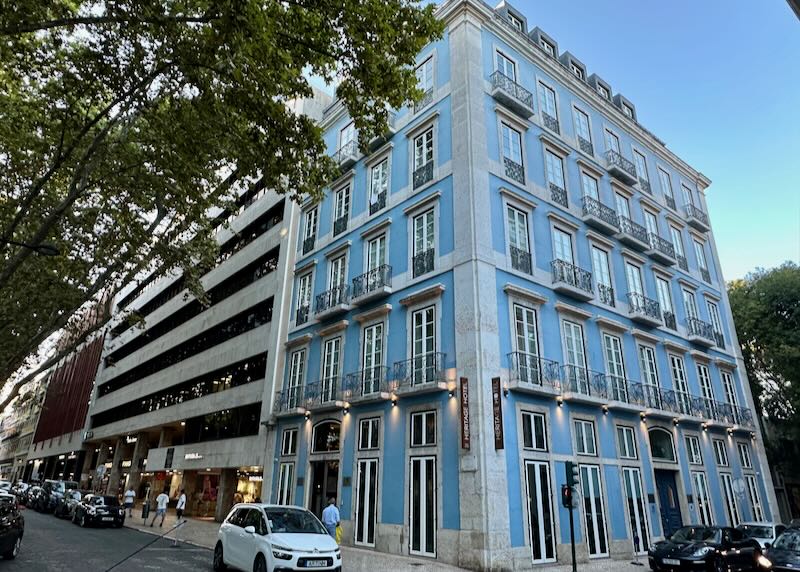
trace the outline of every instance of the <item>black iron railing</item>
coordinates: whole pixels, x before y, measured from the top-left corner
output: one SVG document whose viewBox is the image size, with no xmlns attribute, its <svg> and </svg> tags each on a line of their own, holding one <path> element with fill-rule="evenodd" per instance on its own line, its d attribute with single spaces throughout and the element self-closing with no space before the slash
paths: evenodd
<svg viewBox="0 0 800 572">
<path fill-rule="evenodd" d="M 724 348 L 725 346 L 725 341 L 724 334 L 721 332 L 715 331 L 714 333 L 715 341 L 715 345 L 720 348 Z"/>
<path fill-rule="evenodd" d="M 678 266 L 683 270 L 688 272 L 688 262 L 685 256 L 681 255 L 676 255 L 676 258 L 678 262 Z"/>
<path fill-rule="evenodd" d="M 273 408 L 276 413 L 288 411 L 304 405 L 303 396 L 303 388 L 300 386 L 296 386 L 277 393 Z"/>
<path fill-rule="evenodd" d="M 580 150 L 589 155 L 594 155 L 593 144 L 587 140 L 582 137 L 578 136 L 577 138 Z"/>
<path fill-rule="evenodd" d="M 603 284 L 598 284 L 598 292 L 599 298 L 601 302 L 610 306 L 615 306 L 614 292 L 613 287 Z"/>
<path fill-rule="evenodd" d="M 648 243 L 648 233 L 645 227 L 635 222 L 629 218 L 618 214 L 620 232 L 629 235 L 638 240 L 646 244 Z"/>
<path fill-rule="evenodd" d="M 560 134 L 559 122 L 557 118 L 553 117 L 546 112 L 542 111 L 542 117 L 545 127 L 554 132 Z"/>
<path fill-rule="evenodd" d="M 652 194 L 651 186 L 648 180 L 644 179 L 640 177 L 639 180 L 639 185 L 641 190 L 649 194 Z"/>
<path fill-rule="evenodd" d="M 330 289 L 316 296 L 315 303 L 315 312 L 320 313 L 325 311 L 338 305 L 345 304 L 349 301 L 350 287 L 346 284 L 342 284 L 333 287 Z"/>
<path fill-rule="evenodd" d="M 568 207 L 568 196 L 567 192 L 564 188 L 560 187 L 554 183 L 550 182 L 548 185 L 551 193 L 551 199 L 555 202 L 565 207 Z"/>
<path fill-rule="evenodd" d="M 420 100 L 414 104 L 414 111 L 415 113 L 424 108 L 432 102 L 433 96 L 433 89 L 431 88 L 424 92 Z"/>
<path fill-rule="evenodd" d="M 712 342 L 716 342 L 712 324 L 699 319 L 695 317 L 687 317 L 687 327 L 690 335 L 704 338 Z"/>
<path fill-rule="evenodd" d="M 389 392 L 389 368 L 384 366 L 377 366 L 352 373 L 346 376 L 344 383 L 343 397 L 347 399 L 370 396 L 382 392 Z"/>
<path fill-rule="evenodd" d="M 434 268 L 434 261 L 435 249 L 431 247 L 430 249 L 414 255 L 412 261 L 413 277 L 417 277 L 432 271 Z"/>
<path fill-rule="evenodd" d="M 510 245 L 510 250 L 512 266 L 515 270 L 529 274 L 532 274 L 532 260 L 531 253 L 527 251 Z"/>
<path fill-rule="evenodd" d="M 383 191 L 373 196 L 370 198 L 369 211 L 370 215 L 372 215 L 386 207 L 387 192 Z"/>
<path fill-rule="evenodd" d="M 677 326 L 675 314 L 666 310 L 663 314 L 664 323 L 666 327 L 672 330 L 677 331 Z"/>
<path fill-rule="evenodd" d="M 632 292 L 627 294 L 630 311 L 633 313 L 642 315 L 655 320 L 661 320 L 661 311 L 659 302 L 655 299 L 651 299 L 639 293 Z"/>
<path fill-rule="evenodd" d="M 304 324 L 308 321 L 310 306 L 307 304 L 298 307 L 296 311 L 296 319 L 295 321 L 296 325 Z"/>
<path fill-rule="evenodd" d="M 395 362 L 393 375 L 394 381 L 398 387 L 414 387 L 436 382 L 445 381 L 445 376 L 446 372 L 444 368 L 445 354 L 440 352 L 430 352 L 399 362 Z"/>
<path fill-rule="evenodd" d="M 384 264 L 373 269 L 353 279 L 352 290 L 352 298 L 358 298 L 381 288 L 391 286 L 391 282 L 392 266 Z"/>
<path fill-rule="evenodd" d="M 593 371 L 581 366 L 569 365 L 564 365 L 562 368 L 562 388 L 564 392 L 568 392 L 608 399 L 608 394 L 607 387 L 602 373 Z"/>
<path fill-rule="evenodd" d="M 668 196 L 665 196 L 665 200 L 668 207 L 673 210 L 676 210 L 676 205 L 674 197 L 670 196 L 666 195 Z"/>
<path fill-rule="evenodd" d="M 650 232 L 648 235 L 650 247 L 666 256 L 675 259 L 675 252 L 674 245 L 670 242 L 654 233 Z"/>
<path fill-rule="evenodd" d="M 685 205 L 686 212 L 687 218 L 693 218 L 699 221 L 703 224 L 707 226 L 708 224 L 708 217 L 706 213 L 699 208 L 692 204 Z"/>
<path fill-rule="evenodd" d="M 551 262 L 552 277 L 554 284 L 565 283 L 573 287 L 593 294 L 592 273 L 563 260 L 557 259 Z"/>
<path fill-rule="evenodd" d="M 315 236 L 311 236 L 306 238 L 305 238 L 303 242 L 302 249 L 303 254 L 307 254 L 313 250 L 315 245 Z"/>
<path fill-rule="evenodd" d="M 353 160 L 357 157 L 358 149 L 357 141 L 354 140 L 344 143 L 334 155 L 334 160 L 337 164 L 341 164 L 348 160 Z"/>
<path fill-rule="evenodd" d="M 337 377 L 330 377 L 306 385 L 305 392 L 305 407 L 311 407 L 325 405 L 342 399 L 341 392 L 341 380 Z"/>
<path fill-rule="evenodd" d="M 525 184 L 524 170 L 523 166 L 520 164 L 507 157 L 503 157 L 505 175 L 514 180 L 522 184 Z"/>
<path fill-rule="evenodd" d="M 499 71 L 496 71 L 489 77 L 493 87 L 501 89 L 510 95 L 521 103 L 529 108 L 533 109 L 533 94 L 509 77 Z"/>
<path fill-rule="evenodd" d="M 582 197 L 582 208 L 584 216 L 594 216 L 606 223 L 615 227 L 619 227 L 619 223 L 618 216 L 615 210 L 605 205 L 598 200 L 586 195 Z"/>
<path fill-rule="evenodd" d="M 346 230 L 348 225 L 348 217 L 349 216 L 345 215 L 338 218 L 334 221 L 333 230 L 333 236 L 337 236 Z"/>
<path fill-rule="evenodd" d="M 711 283 L 711 279 L 709 270 L 706 268 L 702 268 L 701 266 L 700 270 L 701 276 L 704 281 L 708 283 Z"/>
<path fill-rule="evenodd" d="M 556 389 L 560 388 L 560 364 L 554 361 L 545 359 L 537 355 L 523 352 L 512 352 L 508 354 L 510 373 L 510 380 L 540 386 L 548 387 Z"/>
<path fill-rule="evenodd" d="M 413 186 L 415 190 L 433 179 L 433 172 L 434 168 L 433 161 L 429 161 L 413 171 Z"/>
<path fill-rule="evenodd" d="M 613 166 L 627 173 L 632 179 L 637 180 L 637 175 L 635 165 L 631 161 L 612 149 L 606 151 L 605 157 L 609 167 Z"/>
</svg>

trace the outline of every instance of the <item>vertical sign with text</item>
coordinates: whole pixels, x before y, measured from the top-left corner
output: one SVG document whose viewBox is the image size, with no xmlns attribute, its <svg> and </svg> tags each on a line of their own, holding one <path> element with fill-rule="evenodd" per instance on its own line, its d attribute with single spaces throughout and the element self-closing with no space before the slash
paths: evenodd
<svg viewBox="0 0 800 572">
<path fill-rule="evenodd" d="M 470 425 L 469 396 L 469 392 L 468 379 L 465 377 L 460 377 L 460 397 L 461 419 L 461 443 L 462 449 L 469 450 L 471 442 Z"/>
<path fill-rule="evenodd" d="M 492 393 L 493 415 L 494 436 L 495 444 L 495 450 L 504 449 L 503 421 L 502 416 L 502 396 L 501 381 L 499 377 L 492 378 Z"/>
</svg>

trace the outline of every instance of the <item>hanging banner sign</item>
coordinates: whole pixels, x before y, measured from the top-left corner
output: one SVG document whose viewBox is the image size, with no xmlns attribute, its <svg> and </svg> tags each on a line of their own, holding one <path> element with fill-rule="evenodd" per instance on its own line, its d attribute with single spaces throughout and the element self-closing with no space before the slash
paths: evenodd
<svg viewBox="0 0 800 572">
<path fill-rule="evenodd" d="M 493 415 L 494 437 L 496 450 L 504 449 L 503 419 L 502 418 L 502 396 L 501 381 L 499 377 L 492 378 L 492 393 Z"/>
<path fill-rule="evenodd" d="M 471 442 L 470 422 L 469 401 L 469 390 L 468 379 L 464 377 L 460 377 L 460 397 L 461 419 L 461 443 L 462 449 L 469 450 Z"/>
</svg>

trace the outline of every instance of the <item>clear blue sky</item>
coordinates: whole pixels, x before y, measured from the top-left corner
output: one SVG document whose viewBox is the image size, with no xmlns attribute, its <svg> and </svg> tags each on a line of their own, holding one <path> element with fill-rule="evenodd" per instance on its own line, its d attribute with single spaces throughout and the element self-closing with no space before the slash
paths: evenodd
<svg viewBox="0 0 800 572">
<path fill-rule="evenodd" d="M 786 260 L 800 260 L 800 23 L 785 0 L 672 0 L 665 2 L 634 0 L 519 0 L 510 2 L 527 16 L 530 29 L 537 25 L 558 42 L 560 51 L 569 50 L 587 66 L 590 74 L 596 72 L 636 105 L 639 120 L 682 158 L 713 181 L 706 194 L 725 279 L 739 278 L 757 267 L 772 267 Z"/>
</svg>

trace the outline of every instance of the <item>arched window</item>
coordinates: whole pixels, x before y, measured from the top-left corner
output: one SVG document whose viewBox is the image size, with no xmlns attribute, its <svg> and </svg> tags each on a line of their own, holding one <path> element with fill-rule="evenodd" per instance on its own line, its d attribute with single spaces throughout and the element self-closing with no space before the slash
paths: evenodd
<svg viewBox="0 0 800 572">
<path fill-rule="evenodd" d="M 651 455 L 654 460 L 659 460 L 672 462 L 676 462 L 675 450 L 671 433 L 664 429 L 658 428 L 653 428 L 649 432 Z"/>
<path fill-rule="evenodd" d="M 312 437 L 312 453 L 338 452 L 340 448 L 340 422 L 331 420 L 321 422 L 314 427 Z"/>
</svg>

